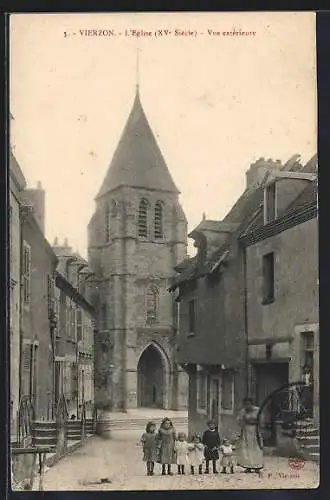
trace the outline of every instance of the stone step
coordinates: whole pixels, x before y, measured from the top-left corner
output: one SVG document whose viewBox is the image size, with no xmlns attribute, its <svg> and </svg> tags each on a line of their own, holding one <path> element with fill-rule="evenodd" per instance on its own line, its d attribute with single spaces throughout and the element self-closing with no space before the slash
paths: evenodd
<svg viewBox="0 0 330 500">
<path fill-rule="evenodd" d="M 320 451 L 320 446 L 316 444 L 305 444 L 303 447 L 303 449 L 307 451 L 309 453 L 319 453 Z"/>
<path fill-rule="evenodd" d="M 297 429 L 296 432 L 297 437 L 300 436 L 304 437 L 305 436 L 318 436 L 319 434 L 319 430 L 314 428 L 309 428 L 311 429 L 307 429 L 301 430 L 303 429 Z"/>
</svg>

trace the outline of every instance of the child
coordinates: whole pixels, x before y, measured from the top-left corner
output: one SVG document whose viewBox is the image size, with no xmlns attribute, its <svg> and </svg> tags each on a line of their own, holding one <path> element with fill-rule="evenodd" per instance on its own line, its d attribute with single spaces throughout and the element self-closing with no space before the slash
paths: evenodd
<svg viewBox="0 0 330 500">
<path fill-rule="evenodd" d="M 202 465 L 204 461 L 204 446 L 201 441 L 201 436 L 197 433 L 193 438 L 192 443 L 189 444 L 188 457 L 188 461 L 190 465 L 191 470 L 191 474 L 195 474 L 195 467 L 199 466 L 198 467 L 199 474 L 202 474 Z"/>
<path fill-rule="evenodd" d="M 224 439 L 223 441 L 223 445 L 219 447 L 222 454 L 221 464 L 222 468 L 221 473 L 226 473 L 226 468 L 229 467 L 230 469 L 230 473 L 234 473 L 233 452 L 233 447 L 229 439 Z"/>
<path fill-rule="evenodd" d="M 175 443 L 176 460 L 178 468 L 178 474 L 180 474 L 184 475 L 185 473 L 185 465 L 188 465 L 188 455 L 189 445 L 187 442 L 185 433 L 181 432 L 178 435 L 178 439 Z"/>
<path fill-rule="evenodd" d="M 171 464 L 175 464 L 175 458 L 174 449 L 176 436 L 175 434 L 175 430 L 171 421 L 169 418 L 164 418 L 160 426 L 157 439 L 159 455 L 159 461 L 162 465 L 162 475 L 166 475 L 166 464 L 167 466 L 167 475 L 174 475 L 171 471 Z"/>
<path fill-rule="evenodd" d="M 218 449 L 221 443 L 219 434 L 215 424 L 215 420 L 210 420 L 207 422 L 208 428 L 203 435 L 202 442 L 205 446 L 204 453 L 206 464 L 205 473 L 208 474 L 209 472 L 209 462 L 212 461 L 213 467 L 213 473 L 218 474 L 216 467 L 216 462 L 219 458 Z"/>
<path fill-rule="evenodd" d="M 142 436 L 140 441 L 142 445 L 143 453 L 143 461 L 145 461 L 147 465 L 147 475 L 151 477 L 154 473 L 154 464 L 156 460 L 157 454 L 157 436 L 155 432 L 156 428 L 155 422 L 149 421 L 146 426 L 146 431 Z"/>
</svg>

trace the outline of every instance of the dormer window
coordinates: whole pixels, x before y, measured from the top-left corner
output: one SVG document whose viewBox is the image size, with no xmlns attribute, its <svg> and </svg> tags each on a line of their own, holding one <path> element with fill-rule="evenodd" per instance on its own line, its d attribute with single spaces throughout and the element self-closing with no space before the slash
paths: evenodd
<svg viewBox="0 0 330 500">
<path fill-rule="evenodd" d="M 143 199 L 140 203 L 139 205 L 138 218 L 138 236 L 143 238 L 147 238 L 148 234 L 148 211 L 149 205 L 147 201 Z"/>
<path fill-rule="evenodd" d="M 163 208 L 162 204 L 159 200 L 155 205 L 154 222 L 154 233 L 155 239 L 159 239 L 163 237 Z"/>
<path fill-rule="evenodd" d="M 264 223 L 266 224 L 274 221 L 276 217 L 276 183 L 272 182 L 265 187 L 264 202 Z"/>
</svg>

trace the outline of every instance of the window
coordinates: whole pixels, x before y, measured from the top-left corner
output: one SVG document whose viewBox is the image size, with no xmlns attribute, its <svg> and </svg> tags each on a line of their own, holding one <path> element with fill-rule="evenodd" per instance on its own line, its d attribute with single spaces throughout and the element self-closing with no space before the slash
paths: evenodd
<svg viewBox="0 0 330 500">
<path fill-rule="evenodd" d="M 158 201 L 155 206 L 155 210 L 154 229 L 154 235 L 156 239 L 159 239 L 163 237 L 163 208 L 162 203 Z"/>
<path fill-rule="evenodd" d="M 207 408 L 207 374 L 201 367 L 197 367 L 197 406 L 198 410 L 206 412 Z"/>
<path fill-rule="evenodd" d="M 31 269 L 31 248 L 24 240 L 23 245 L 23 296 L 23 300 L 24 304 L 29 304 L 30 300 L 30 291 Z"/>
<path fill-rule="evenodd" d="M 71 388 L 70 386 L 71 392 L 71 396 L 76 396 L 77 394 L 78 388 L 77 367 L 77 363 L 71 363 L 70 367 L 71 383 L 70 381 Z"/>
<path fill-rule="evenodd" d="M 222 372 L 221 384 L 221 411 L 225 413 L 234 411 L 234 375 L 232 371 L 228 370 Z"/>
<path fill-rule="evenodd" d="M 195 299 L 191 300 L 190 300 L 188 305 L 189 309 L 188 311 L 189 317 L 189 332 L 187 333 L 195 333 L 195 313 L 196 315 L 195 306 Z"/>
<path fill-rule="evenodd" d="M 110 210 L 108 205 L 106 205 L 105 212 L 105 241 L 108 242 L 110 241 Z"/>
<path fill-rule="evenodd" d="M 266 224 L 271 222 L 275 220 L 276 216 L 276 186 L 275 182 L 274 182 L 265 187 L 265 197 L 264 201 L 265 205 L 265 222 Z"/>
<path fill-rule="evenodd" d="M 75 303 L 68 297 L 66 297 L 66 320 L 67 336 L 74 340 L 76 339 L 76 314 Z"/>
<path fill-rule="evenodd" d="M 23 344 L 21 361 L 22 371 L 21 386 L 22 396 L 31 396 L 31 388 L 32 366 L 33 350 L 33 346 L 30 342 Z"/>
<path fill-rule="evenodd" d="M 303 352 L 303 356 L 302 363 L 303 361 L 303 366 L 307 369 L 313 370 L 314 352 L 314 336 L 313 332 L 303 332 L 302 334 Z"/>
<path fill-rule="evenodd" d="M 263 297 L 262 304 L 268 304 L 274 301 L 274 253 L 269 253 L 263 257 Z"/>
<path fill-rule="evenodd" d="M 79 307 L 77 310 L 77 339 L 78 341 L 82 340 L 82 311 Z"/>
<path fill-rule="evenodd" d="M 148 202 L 145 200 L 141 200 L 139 207 L 138 218 L 138 236 L 141 237 L 147 238 L 148 234 Z"/>
<path fill-rule="evenodd" d="M 146 300 L 147 304 L 146 303 L 147 309 L 147 324 L 154 323 L 157 319 L 158 297 L 158 290 L 153 286 L 152 286 L 148 288 Z"/>
<path fill-rule="evenodd" d="M 47 278 L 47 290 L 48 310 L 48 317 L 51 318 L 53 313 L 55 312 L 55 281 L 52 275 L 48 273 Z"/>
</svg>

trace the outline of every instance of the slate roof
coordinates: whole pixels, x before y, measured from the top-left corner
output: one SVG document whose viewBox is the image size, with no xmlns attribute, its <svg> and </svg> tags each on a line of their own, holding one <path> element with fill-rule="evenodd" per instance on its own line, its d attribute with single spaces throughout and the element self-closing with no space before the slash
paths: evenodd
<svg viewBox="0 0 330 500">
<path fill-rule="evenodd" d="M 169 192 L 180 193 L 175 185 L 155 138 L 149 124 L 141 104 L 138 89 L 137 91 L 133 106 L 120 140 L 100 190 L 96 198 L 100 198 L 109 192 L 121 186 L 129 186 Z"/>
<path fill-rule="evenodd" d="M 202 269 L 198 264 L 198 259 L 196 258 L 186 265 L 183 271 L 169 290 L 173 290 L 180 283 L 195 279 L 198 277 L 209 273 L 220 265 L 224 263 L 229 254 L 232 241 L 245 232 L 250 231 L 263 224 L 264 182 L 260 186 L 254 189 L 246 189 L 233 206 L 225 217 L 222 222 L 239 224 L 238 229 L 228 237 L 227 241 L 216 250 L 207 260 Z M 285 214 L 291 211 L 296 211 L 317 199 L 317 180 L 309 183 L 302 192 L 287 209 Z M 302 169 L 300 166 L 301 171 L 311 173 L 317 172 L 317 156 L 315 155 Z M 285 164 L 284 168 L 294 170 L 298 167 L 297 159 L 299 155 L 295 155 Z"/>
</svg>

